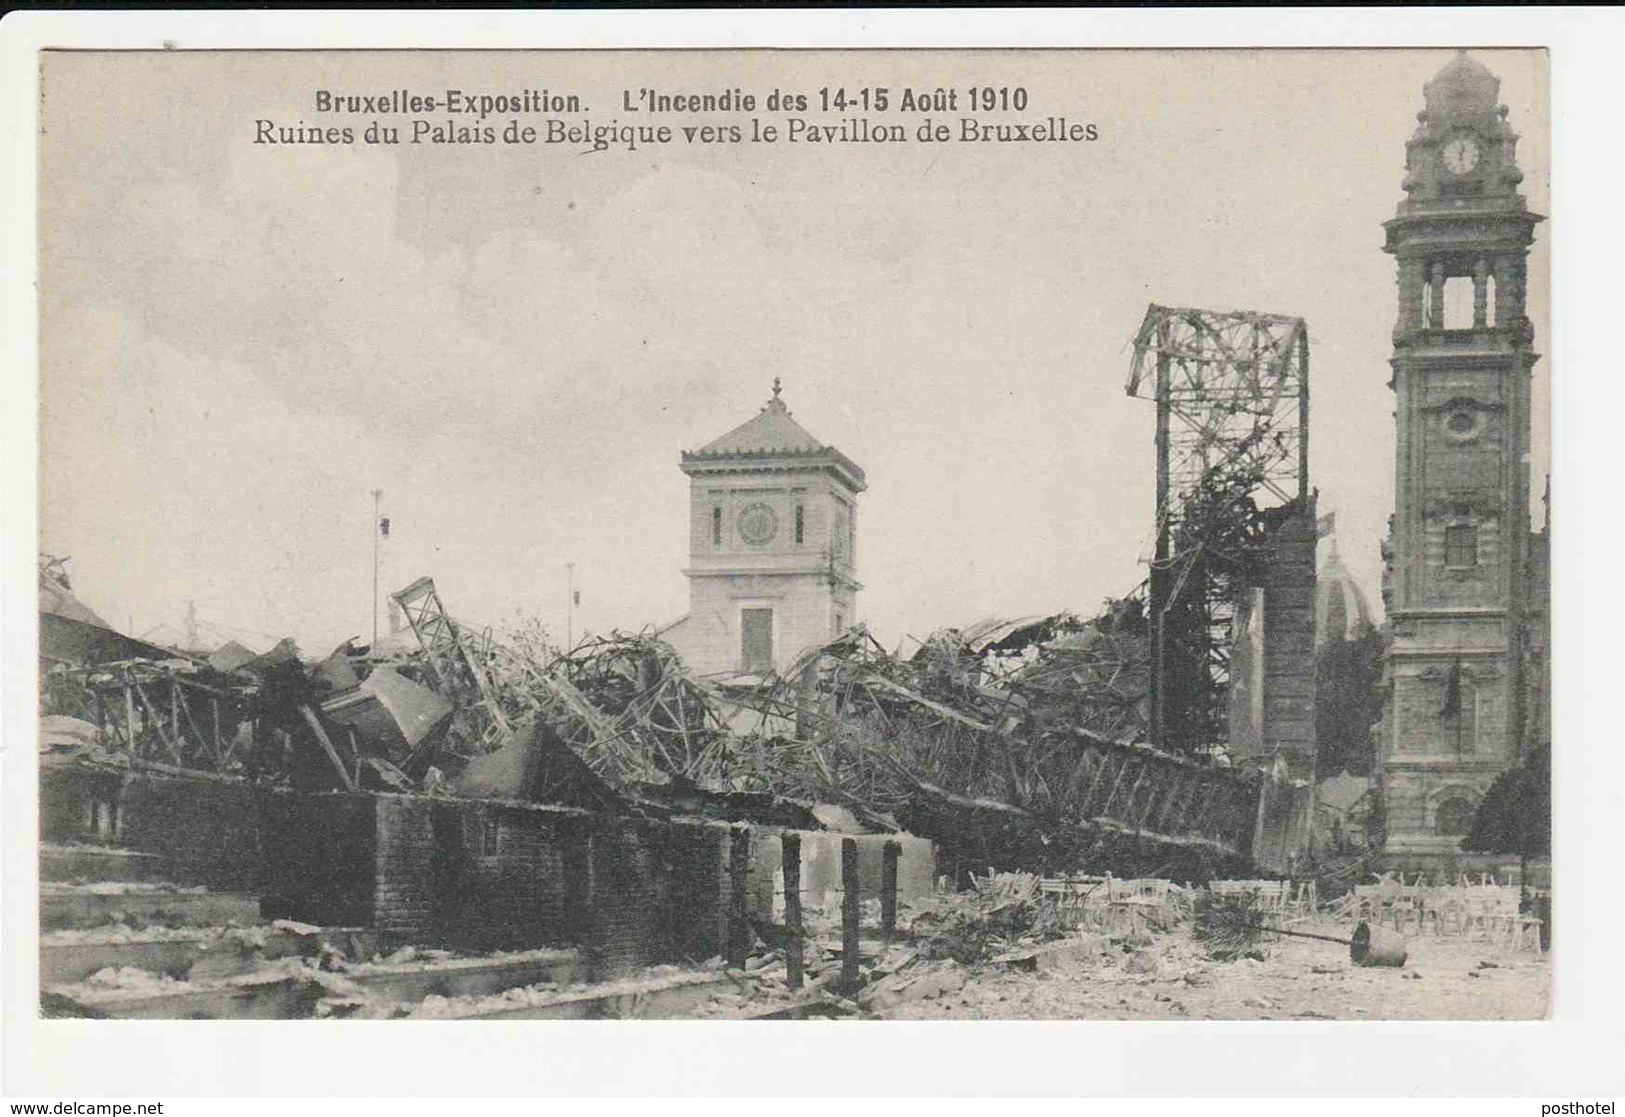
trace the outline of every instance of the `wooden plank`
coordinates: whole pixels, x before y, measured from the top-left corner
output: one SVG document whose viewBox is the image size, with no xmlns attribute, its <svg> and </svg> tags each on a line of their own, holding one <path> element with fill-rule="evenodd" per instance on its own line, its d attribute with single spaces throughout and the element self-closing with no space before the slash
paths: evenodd
<svg viewBox="0 0 1625 1117">
<path fill-rule="evenodd" d="M 198 724 L 187 699 L 179 687 L 173 687 L 172 692 L 172 697 L 178 704 L 179 711 L 184 714 L 186 723 L 191 727 L 191 733 L 196 739 L 200 752 L 206 757 L 213 757 L 218 763 L 218 757 L 211 752 L 207 735 Z M 183 734 L 178 734 L 179 740 L 188 741 L 187 737 Z"/>
<path fill-rule="evenodd" d="M 311 707 L 303 704 L 300 708 L 301 714 L 313 732 L 338 774 L 346 790 L 353 791 L 357 790 L 357 786 L 342 761 L 338 753 Z"/>
<path fill-rule="evenodd" d="M 803 947 L 804 930 L 802 914 L 800 865 L 801 857 L 801 839 L 799 833 L 787 831 L 781 835 L 781 864 L 783 877 L 786 936 L 786 964 L 788 988 L 793 991 L 802 989 L 804 964 Z"/>
<path fill-rule="evenodd" d="M 163 719 L 140 684 L 133 684 L 134 689 L 161 743 L 177 765 L 183 765 L 183 758 L 178 748 L 164 732 Z"/>
<path fill-rule="evenodd" d="M 898 889 L 898 868 L 901 851 L 901 844 L 893 839 L 883 843 L 882 856 L 881 912 L 883 942 L 890 942 L 895 935 L 896 925 Z"/>
</svg>

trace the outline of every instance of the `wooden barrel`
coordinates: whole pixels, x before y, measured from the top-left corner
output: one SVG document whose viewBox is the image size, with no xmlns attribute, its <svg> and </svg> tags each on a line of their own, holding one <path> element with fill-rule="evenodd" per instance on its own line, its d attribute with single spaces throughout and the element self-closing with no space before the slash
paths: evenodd
<svg viewBox="0 0 1625 1117">
<path fill-rule="evenodd" d="M 1357 927 L 1350 942 L 1350 958 L 1355 964 L 1363 966 L 1376 966 L 1399 967 L 1405 963 L 1407 955 L 1404 937 L 1399 934 L 1361 922 Z"/>
</svg>

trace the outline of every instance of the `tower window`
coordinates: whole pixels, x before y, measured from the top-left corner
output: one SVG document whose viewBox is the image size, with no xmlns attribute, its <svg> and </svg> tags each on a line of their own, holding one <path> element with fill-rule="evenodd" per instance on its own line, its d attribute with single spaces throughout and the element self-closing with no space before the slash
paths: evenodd
<svg viewBox="0 0 1625 1117">
<path fill-rule="evenodd" d="M 486 819 L 481 821 L 480 830 L 480 850 L 482 856 L 493 857 L 500 855 L 502 844 L 502 830 L 500 822 L 490 819 Z"/>
<path fill-rule="evenodd" d="M 804 543 L 804 528 L 805 524 L 804 505 L 797 503 L 794 510 L 794 541 L 797 545 Z"/>
<path fill-rule="evenodd" d="M 1477 565 L 1477 528 L 1469 525 L 1448 526 L 1445 531 L 1445 566 L 1455 568 L 1473 567 Z"/>
<path fill-rule="evenodd" d="M 711 540 L 713 546 L 720 547 L 722 540 L 722 509 L 718 506 L 714 506 L 711 510 Z"/>
<path fill-rule="evenodd" d="M 1443 289 L 1443 328 L 1447 330 L 1463 330 L 1472 328 L 1474 317 L 1474 294 L 1472 278 L 1464 276 L 1446 278 Z"/>
</svg>

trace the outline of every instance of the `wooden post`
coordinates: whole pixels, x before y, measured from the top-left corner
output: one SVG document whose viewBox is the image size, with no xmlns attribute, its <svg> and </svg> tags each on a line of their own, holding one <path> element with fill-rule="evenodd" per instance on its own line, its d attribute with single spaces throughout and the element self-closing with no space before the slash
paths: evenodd
<svg viewBox="0 0 1625 1117">
<path fill-rule="evenodd" d="M 214 748 L 217 760 L 223 768 L 226 759 L 226 753 L 221 733 L 219 698 L 211 698 L 211 706 L 214 744 Z"/>
<path fill-rule="evenodd" d="M 126 678 L 124 690 L 126 720 L 125 724 L 132 759 L 138 757 L 136 730 L 136 713 L 134 701 L 133 686 Z"/>
<path fill-rule="evenodd" d="M 856 992 L 859 982 L 861 898 L 858 865 L 858 850 L 855 838 L 843 838 L 841 849 L 843 900 L 842 904 L 843 950 L 842 984 L 844 993 L 852 994 Z"/>
<path fill-rule="evenodd" d="M 799 833 L 787 831 L 781 835 L 781 859 L 784 893 L 787 987 L 793 991 L 803 987 L 803 923 L 801 897 L 801 841 Z"/>
<path fill-rule="evenodd" d="M 338 774 L 345 789 L 352 792 L 358 790 L 357 785 L 344 765 L 339 755 L 312 708 L 308 705 L 304 705 L 299 708 L 301 714 L 313 732 Z"/>
<path fill-rule="evenodd" d="M 176 765 L 180 765 L 184 763 L 178 744 L 173 742 L 164 732 L 164 719 L 142 687 L 137 682 L 134 686 L 136 696 L 140 699 L 147 725 L 153 731 L 159 742 L 170 755 Z"/>
<path fill-rule="evenodd" d="M 727 961 L 730 967 L 743 968 L 747 958 L 750 942 L 747 908 L 747 884 L 750 859 L 750 830 L 744 826 L 730 830 L 730 852 L 729 875 L 730 892 Z"/>
<path fill-rule="evenodd" d="M 887 840 L 883 846 L 881 901 L 882 934 L 885 942 L 889 943 L 895 935 L 898 891 L 898 870 L 901 848 L 899 841 Z"/>
<path fill-rule="evenodd" d="M 347 743 L 349 747 L 350 759 L 354 767 L 353 776 L 359 787 L 361 779 L 362 759 L 360 755 L 357 733 L 353 726 L 348 726 L 346 730 Z"/>
</svg>

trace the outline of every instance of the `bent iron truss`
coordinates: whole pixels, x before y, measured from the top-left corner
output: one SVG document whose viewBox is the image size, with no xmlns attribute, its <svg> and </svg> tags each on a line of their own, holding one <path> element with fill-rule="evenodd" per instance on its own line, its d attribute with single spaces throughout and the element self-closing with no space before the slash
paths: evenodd
<svg viewBox="0 0 1625 1117">
<path fill-rule="evenodd" d="M 1135 338 L 1127 394 L 1157 402 L 1156 550 L 1152 560 L 1149 594 L 1151 634 L 1150 735 L 1154 744 L 1180 753 L 1202 752 L 1223 738 L 1222 719 L 1230 682 L 1230 656 L 1238 595 L 1256 582 L 1264 539 L 1260 510 L 1308 498 L 1309 334 L 1303 318 L 1280 315 L 1150 305 Z"/>
</svg>

